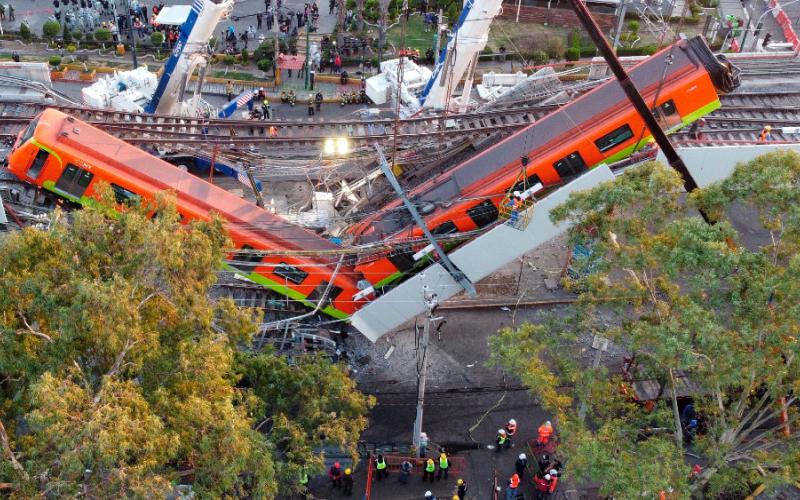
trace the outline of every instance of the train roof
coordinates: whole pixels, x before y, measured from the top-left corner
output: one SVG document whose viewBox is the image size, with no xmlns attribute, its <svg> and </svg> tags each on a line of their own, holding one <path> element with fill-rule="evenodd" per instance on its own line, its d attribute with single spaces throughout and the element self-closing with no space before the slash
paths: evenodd
<svg viewBox="0 0 800 500">
<path fill-rule="evenodd" d="M 157 189 L 174 191 L 180 200 L 191 202 L 208 211 L 216 211 L 231 224 L 241 229 L 278 242 L 291 249 L 326 250 L 340 248 L 335 244 L 313 232 L 293 224 L 221 188 L 216 186 L 113 136 L 95 127 L 56 110 L 45 110 L 39 123 L 50 122 L 55 125 L 52 129 L 60 146 L 71 150 L 76 157 L 98 160 L 152 185 Z"/>
<path fill-rule="evenodd" d="M 457 198 L 466 187 L 481 179 L 490 177 L 518 160 L 523 155 L 536 152 L 548 146 L 560 143 L 559 139 L 575 135 L 574 129 L 578 129 L 580 134 L 592 128 L 599 117 L 613 112 L 615 108 L 625 105 L 627 97 L 618 81 L 613 79 L 492 146 L 453 168 L 435 177 L 411 191 L 410 198 L 416 203 L 451 201 Z M 662 79 L 666 82 L 704 67 L 701 61 L 695 54 L 695 47 L 685 41 L 680 41 L 639 63 L 629 71 L 629 76 L 643 95 L 657 88 Z M 411 222 L 411 216 L 396 210 L 388 210 L 373 222 L 374 230 L 363 237 L 364 241 L 370 241 L 394 234 L 403 229 Z M 398 206 L 398 201 L 391 206 Z"/>
</svg>

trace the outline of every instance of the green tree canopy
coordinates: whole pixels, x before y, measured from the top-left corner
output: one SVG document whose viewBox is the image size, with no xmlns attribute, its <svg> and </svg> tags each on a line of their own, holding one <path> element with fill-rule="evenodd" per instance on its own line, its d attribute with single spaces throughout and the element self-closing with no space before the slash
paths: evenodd
<svg viewBox="0 0 800 500">
<path fill-rule="evenodd" d="M 796 278 L 800 263 L 800 155 L 776 152 L 739 166 L 729 179 L 683 199 L 681 178 L 672 170 L 654 162 L 626 172 L 616 180 L 576 194 L 551 214 L 555 222 L 571 221 L 570 243 L 590 245 L 594 252 L 586 265 L 595 271 L 575 284 L 582 292 L 573 316 L 501 331 L 492 340 L 493 362 L 518 375 L 557 417 L 569 470 L 582 480 L 598 481 L 602 493 L 621 498 L 655 497 L 659 491 L 672 489 L 681 499 L 694 494 L 713 499 L 725 494 L 737 497 L 756 484 L 776 485 L 797 476 L 799 469 L 797 393 L 800 383 L 798 332 L 800 328 L 800 283 Z M 610 339 L 633 359 L 634 379 L 656 381 L 663 396 L 650 411 L 629 397 L 632 389 L 618 372 L 601 365 L 595 369 L 577 356 L 594 334 Z M 677 400 L 679 378 L 685 375 L 697 389 L 693 395 L 702 430 L 690 446 L 705 464 L 702 472 L 694 475 L 684 459 L 683 431 Z M 769 245 L 748 247 L 725 215 L 734 203 L 758 215 Z M 696 206 L 714 215 L 719 222 L 709 226 L 697 215 Z M 782 425 L 781 412 L 788 416 L 788 428 Z"/>
<path fill-rule="evenodd" d="M 86 496 L 97 498 L 162 497 L 180 482 L 190 483 L 195 493 L 206 498 L 249 494 L 255 498 L 273 498 L 280 490 L 291 491 L 297 478 L 276 474 L 305 463 L 309 472 L 319 471 L 322 462 L 317 445 L 332 443 L 351 449 L 366 424 L 363 416 L 372 401 L 356 391 L 344 367 L 314 357 L 291 368 L 285 359 L 268 354 L 245 354 L 255 329 L 252 312 L 238 309 L 228 300 L 211 301 L 207 296 L 229 243 L 220 219 L 182 225 L 172 203 L 162 199 L 157 208 L 159 216 L 151 221 L 147 215 L 153 207 L 134 207 L 118 215 L 102 204 L 70 214 L 70 223 L 60 214 L 48 231 L 28 229 L 0 239 L 0 405 L 1 482 L 11 482 L 22 497 L 44 492 L 61 497 Z M 298 451 L 289 457 L 279 428 L 291 430 Z M 268 417 L 276 421 L 268 428 L 257 424 Z M 284 393 L 261 383 L 282 385 Z M 246 387 L 239 382 L 245 374 L 249 379 Z"/>
</svg>

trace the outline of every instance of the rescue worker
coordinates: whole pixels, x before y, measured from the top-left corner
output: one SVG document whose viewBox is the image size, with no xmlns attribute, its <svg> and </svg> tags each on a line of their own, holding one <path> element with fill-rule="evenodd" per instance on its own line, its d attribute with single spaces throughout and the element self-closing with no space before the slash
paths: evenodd
<svg viewBox="0 0 800 500">
<path fill-rule="evenodd" d="M 313 94 L 309 94 L 308 101 L 308 116 L 313 116 L 315 112 L 315 105 L 314 96 Z"/>
<path fill-rule="evenodd" d="M 293 89 L 290 89 L 287 97 L 289 105 L 292 107 L 294 107 L 296 103 L 296 96 Z"/>
<path fill-rule="evenodd" d="M 508 422 L 505 427 L 505 429 L 509 438 L 513 438 L 515 434 L 517 429 L 517 425 L 516 420 L 512 418 Z"/>
<path fill-rule="evenodd" d="M 496 451 L 501 452 L 508 444 L 508 438 L 504 429 L 500 429 L 497 431 L 496 444 Z"/>
<path fill-rule="evenodd" d="M 553 433 L 553 429 L 552 425 L 550 421 L 547 421 L 539 427 L 538 430 L 537 444 L 542 445 L 547 445 Z"/>
<path fill-rule="evenodd" d="M 283 104 L 287 104 L 288 102 L 288 96 L 286 92 L 281 90 L 280 99 Z"/>
<path fill-rule="evenodd" d="M 408 484 L 408 479 L 413 468 L 412 464 L 406 460 L 401 463 L 400 473 L 398 481 L 403 484 Z"/>
<path fill-rule="evenodd" d="M 329 477 L 332 482 L 332 486 L 338 489 L 342 488 L 342 471 L 340 463 L 337 461 L 330 468 L 328 472 Z"/>
<path fill-rule="evenodd" d="M 264 97 L 262 101 L 262 118 L 263 120 L 267 120 L 271 118 L 271 113 L 270 104 L 268 98 Z"/>
<path fill-rule="evenodd" d="M 316 112 L 320 113 L 321 109 L 321 105 L 324 99 L 323 95 L 321 91 L 318 91 L 315 96 L 314 100 L 316 108 Z"/>
<path fill-rule="evenodd" d="M 521 200 L 519 191 L 514 191 L 512 195 L 509 199 L 506 205 L 510 212 L 510 216 L 509 221 L 510 225 L 514 226 L 517 222 L 519 217 L 519 210 L 521 206 Z"/>
<path fill-rule="evenodd" d="M 528 461 L 526 455 L 522 452 L 518 457 L 518 458 L 515 462 L 515 469 L 521 480 L 523 481 L 526 468 Z"/>
<path fill-rule="evenodd" d="M 515 473 L 509 480 L 506 490 L 506 500 L 515 500 L 517 496 L 517 489 L 520 483 L 520 477 Z"/>
<path fill-rule="evenodd" d="M 543 499 L 549 497 L 550 482 L 551 476 L 547 473 L 543 478 L 538 475 L 534 476 L 534 481 L 533 479 L 536 494 L 535 499 Z"/>
<path fill-rule="evenodd" d="M 467 488 L 466 482 L 462 479 L 458 479 L 457 482 L 457 493 L 459 500 L 463 500 L 466 498 Z"/>
<path fill-rule="evenodd" d="M 273 125 L 274 126 L 270 126 L 268 130 L 270 138 L 271 137 L 277 137 L 278 135 L 278 131 L 277 127 Z"/>
<path fill-rule="evenodd" d="M 435 464 L 433 459 L 427 459 L 425 467 L 423 477 L 423 481 L 424 483 L 429 477 L 432 484 L 434 481 Z"/>
<path fill-rule="evenodd" d="M 689 130 L 689 135 L 690 139 L 695 140 L 702 140 L 702 132 L 700 131 L 701 127 L 704 127 L 706 123 L 704 119 L 699 119 L 692 124 Z"/>
<path fill-rule="evenodd" d="M 554 493 L 558 483 L 558 471 L 554 469 L 553 469 L 549 471 L 550 481 L 548 492 L 550 494 Z"/>
<path fill-rule="evenodd" d="M 375 464 L 376 474 L 377 479 L 380 480 L 384 477 L 388 477 L 387 466 L 384 458 L 382 454 L 379 454 L 375 460 Z"/>
<path fill-rule="evenodd" d="M 352 495 L 354 480 L 353 482 L 352 472 L 350 468 L 346 468 L 344 472 L 343 483 L 343 494 L 348 496 Z"/>
<path fill-rule="evenodd" d="M 770 125 L 766 125 L 762 130 L 762 131 L 759 136 L 759 142 L 768 142 L 773 140 L 771 133 L 772 128 Z"/>
<path fill-rule="evenodd" d="M 425 494 L 424 500 L 436 500 L 436 498 L 432 493 L 431 491 L 426 491 Z"/>
<path fill-rule="evenodd" d="M 227 101 L 229 102 L 233 100 L 233 98 L 234 88 L 231 80 L 228 80 L 225 86 L 225 92 L 227 96 Z"/>
<path fill-rule="evenodd" d="M 425 458 L 426 454 L 427 448 L 429 441 L 427 434 L 425 432 L 421 432 L 419 442 L 420 440 L 420 456 Z"/>
<path fill-rule="evenodd" d="M 443 476 L 446 481 L 449 473 L 449 463 L 446 452 L 441 452 L 439 459 L 439 469 L 437 475 L 437 480 L 441 479 Z"/>
</svg>

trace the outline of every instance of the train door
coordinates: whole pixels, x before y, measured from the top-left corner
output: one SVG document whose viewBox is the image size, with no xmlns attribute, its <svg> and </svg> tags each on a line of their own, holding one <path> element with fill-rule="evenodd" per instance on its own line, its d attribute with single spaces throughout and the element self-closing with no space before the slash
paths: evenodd
<svg viewBox="0 0 800 500">
<path fill-rule="evenodd" d="M 27 176 L 32 180 L 37 180 L 46 162 L 50 155 L 46 150 L 40 149 L 36 155 L 30 167 L 27 172 Z"/>
<path fill-rule="evenodd" d="M 68 164 L 62 173 L 56 184 L 55 188 L 75 198 L 81 198 L 91 182 L 93 178 L 94 174 L 86 170 L 80 168 L 72 164 Z"/>
<path fill-rule="evenodd" d="M 585 162 L 578 151 L 576 151 L 555 162 L 553 165 L 559 176 L 563 179 L 569 178 L 581 174 L 587 170 L 587 166 Z"/>
</svg>

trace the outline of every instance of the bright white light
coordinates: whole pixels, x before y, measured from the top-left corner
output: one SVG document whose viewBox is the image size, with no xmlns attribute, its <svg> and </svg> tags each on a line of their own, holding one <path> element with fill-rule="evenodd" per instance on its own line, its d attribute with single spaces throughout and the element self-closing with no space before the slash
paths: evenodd
<svg viewBox="0 0 800 500">
<path fill-rule="evenodd" d="M 333 155 L 335 152 L 335 142 L 333 138 L 329 138 L 325 140 L 324 144 L 324 148 L 323 150 L 325 155 Z"/>
<path fill-rule="evenodd" d="M 339 155 L 345 155 L 349 153 L 349 143 L 347 138 L 343 137 L 336 138 L 336 150 Z"/>
</svg>

